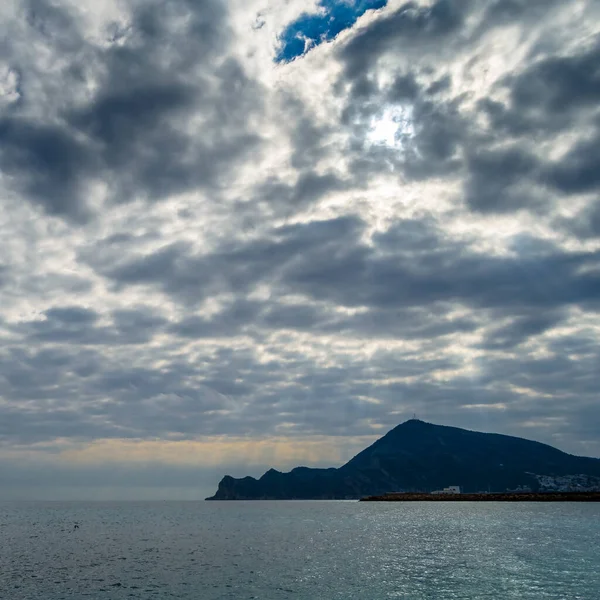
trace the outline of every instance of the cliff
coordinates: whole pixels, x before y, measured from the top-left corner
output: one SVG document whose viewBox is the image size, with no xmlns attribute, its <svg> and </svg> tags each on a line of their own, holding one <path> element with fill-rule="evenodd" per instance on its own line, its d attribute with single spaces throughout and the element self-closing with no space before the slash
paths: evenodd
<svg viewBox="0 0 600 600">
<path fill-rule="evenodd" d="M 501 492 L 523 486 L 535 491 L 544 486 L 551 488 L 553 481 L 573 481 L 591 488 L 600 485 L 600 459 L 573 456 L 545 444 L 510 436 L 476 432 L 458 428 L 436 425 L 413 419 L 398 426 L 339 468 L 321 469 L 298 467 L 286 474 L 272 469 L 257 480 L 251 477 L 237 479 L 227 476 L 222 479 L 215 495 L 206 500 L 285 499 L 346 499 L 380 495 L 393 491 L 426 492 L 452 485 L 460 485 L 465 492 L 493 491 Z"/>
</svg>

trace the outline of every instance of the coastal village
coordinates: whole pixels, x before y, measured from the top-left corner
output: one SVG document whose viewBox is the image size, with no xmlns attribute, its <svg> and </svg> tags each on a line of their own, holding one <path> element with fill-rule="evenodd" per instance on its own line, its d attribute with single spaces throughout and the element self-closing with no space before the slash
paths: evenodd
<svg viewBox="0 0 600 600">
<path fill-rule="evenodd" d="M 600 478 L 581 474 L 559 476 L 537 475 L 532 473 L 531 475 L 537 480 L 539 487 L 536 492 L 543 493 L 559 493 L 592 492 L 600 492 Z M 458 495 L 462 493 L 462 487 L 457 485 L 451 485 L 438 490 L 434 490 L 428 493 L 435 496 L 444 495 Z M 509 489 L 499 493 L 520 494 L 531 494 L 534 490 L 528 486 L 518 486 L 514 489 Z M 393 491 L 385 495 L 397 495 L 410 494 L 415 492 Z M 489 491 L 480 491 L 476 493 L 480 495 L 494 493 Z M 423 494 L 428 492 L 417 492 Z"/>
<path fill-rule="evenodd" d="M 595 492 L 600 491 L 600 477 L 581 474 L 575 475 L 556 476 L 538 475 L 534 475 L 538 482 L 540 487 L 540 491 L 549 492 Z"/>
</svg>

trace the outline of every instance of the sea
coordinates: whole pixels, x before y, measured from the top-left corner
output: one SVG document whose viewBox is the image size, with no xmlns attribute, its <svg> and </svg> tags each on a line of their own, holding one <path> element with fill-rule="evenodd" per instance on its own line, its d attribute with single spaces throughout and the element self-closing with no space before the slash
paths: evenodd
<svg viewBox="0 0 600 600">
<path fill-rule="evenodd" d="M 303 599 L 320 600 L 437 599 L 600 600 L 600 503 L 368 503 L 352 501 L 257 501 L 253 502 L 194 502 L 0 503 L 0 600 L 123 599 L 216 599 Z"/>
</svg>

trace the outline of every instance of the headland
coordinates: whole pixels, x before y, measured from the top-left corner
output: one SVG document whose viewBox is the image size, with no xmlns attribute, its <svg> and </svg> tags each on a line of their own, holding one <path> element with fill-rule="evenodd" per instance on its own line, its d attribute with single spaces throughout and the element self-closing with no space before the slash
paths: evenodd
<svg viewBox="0 0 600 600">
<path fill-rule="evenodd" d="M 348 499 L 373 498 L 388 501 L 410 500 L 441 501 L 573 501 L 595 501 L 594 493 L 600 493 L 600 458 L 574 456 L 545 444 L 512 436 L 478 432 L 410 419 L 396 427 L 340 467 L 324 469 L 299 466 L 286 473 L 271 469 L 257 479 L 252 477 L 236 478 L 227 475 L 220 481 L 217 492 L 207 500 L 267 500 Z M 390 492 L 407 492 L 403 496 L 388 498 Z M 463 493 L 456 498 L 449 497 L 458 491 Z M 588 496 L 576 496 L 571 493 L 588 493 Z"/>
</svg>

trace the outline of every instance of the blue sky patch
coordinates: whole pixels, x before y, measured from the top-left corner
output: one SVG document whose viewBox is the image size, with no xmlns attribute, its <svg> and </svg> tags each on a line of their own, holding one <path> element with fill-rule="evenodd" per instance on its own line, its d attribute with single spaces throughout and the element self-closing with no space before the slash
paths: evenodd
<svg viewBox="0 0 600 600">
<path fill-rule="evenodd" d="M 310 48 L 335 38 L 340 32 L 353 26 L 356 21 L 368 10 L 382 8 L 387 4 L 387 0 L 320 0 L 319 6 L 322 10 L 317 14 L 304 14 L 287 26 L 280 35 L 280 47 L 275 58 L 275 62 L 288 62 L 304 54 Z"/>
</svg>

